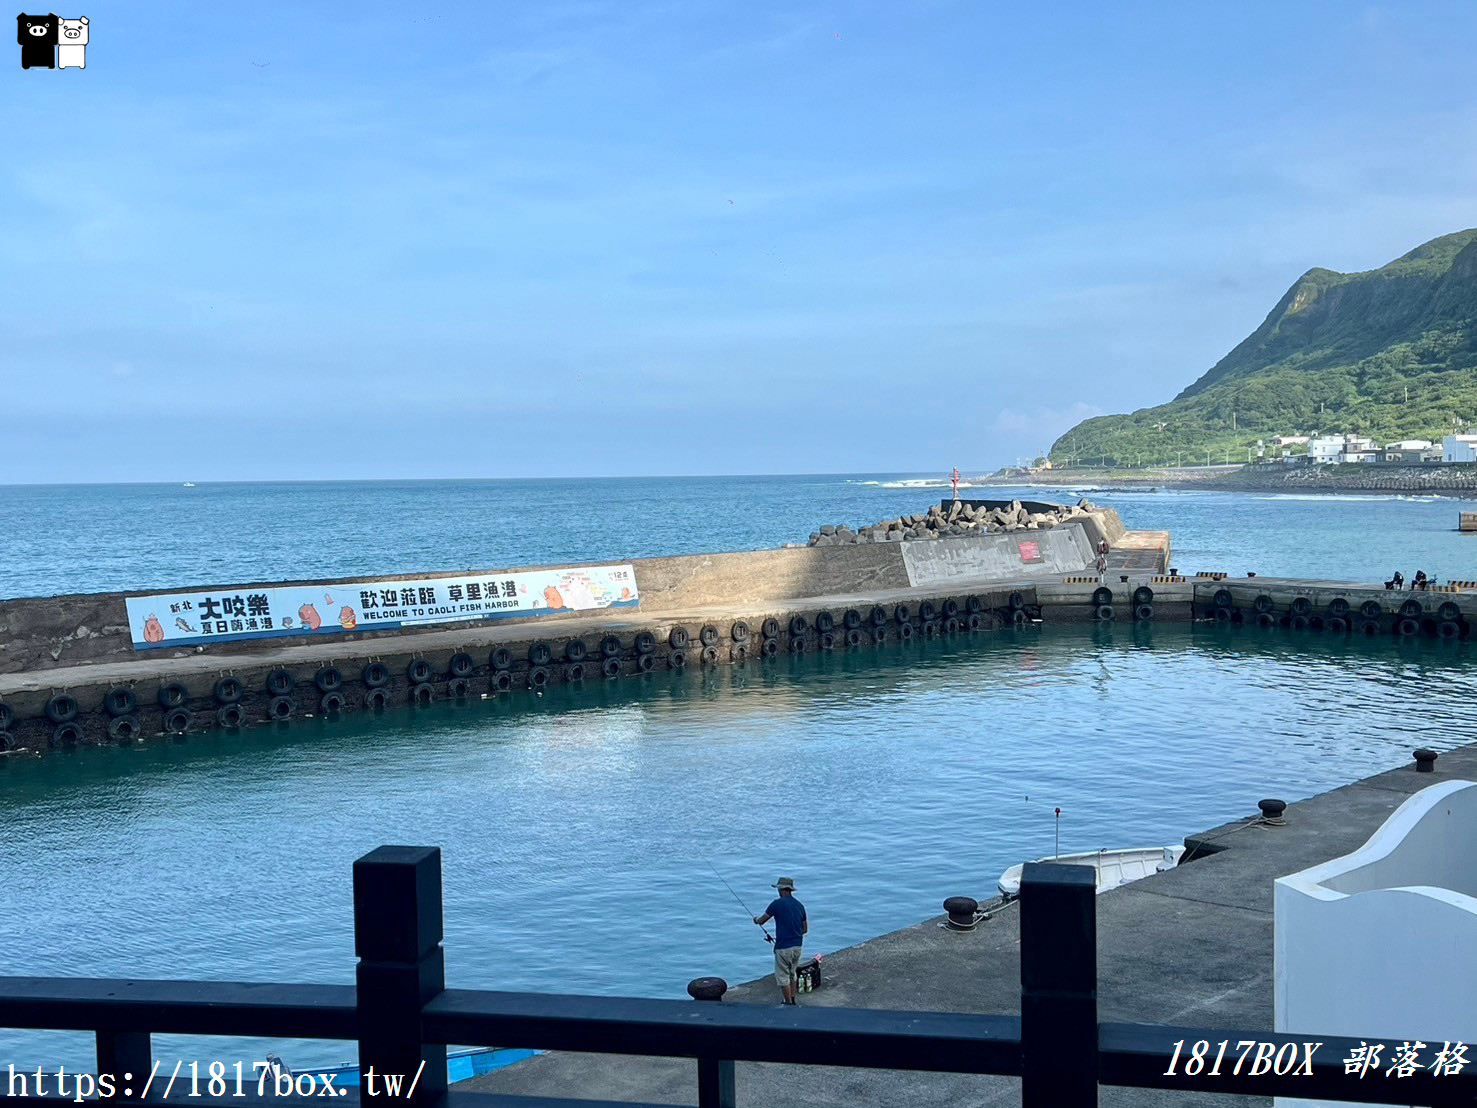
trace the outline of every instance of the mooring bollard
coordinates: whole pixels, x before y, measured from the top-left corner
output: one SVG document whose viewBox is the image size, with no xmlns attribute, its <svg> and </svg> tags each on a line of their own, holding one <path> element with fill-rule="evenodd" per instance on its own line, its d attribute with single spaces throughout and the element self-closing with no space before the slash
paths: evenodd
<svg viewBox="0 0 1477 1108">
<path fill-rule="evenodd" d="M 1263 799 L 1258 802 L 1258 807 L 1261 811 L 1262 821 L 1267 824 L 1276 825 L 1283 825 L 1286 821 L 1284 814 L 1287 806 L 1286 802 L 1279 799 Z"/>
<path fill-rule="evenodd" d="M 1434 766 L 1438 756 L 1437 752 L 1428 748 L 1418 748 L 1413 753 L 1417 772 L 1427 773 L 1434 772 Z"/>
<path fill-rule="evenodd" d="M 687 987 L 687 992 L 693 999 L 703 1001 L 721 1001 L 727 989 L 726 981 L 720 977 L 710 977 L 697 978 L 690 981 Z"/>
<path fill-rule="evenodd" d="M 949 929 L 959 931 L 973 930 L 977 923 L 978 902 L 973 898 L 962 896 L 956 896 L 945 899 L 943 906 L 948 915 L 945 926 Z"/>
</svg>

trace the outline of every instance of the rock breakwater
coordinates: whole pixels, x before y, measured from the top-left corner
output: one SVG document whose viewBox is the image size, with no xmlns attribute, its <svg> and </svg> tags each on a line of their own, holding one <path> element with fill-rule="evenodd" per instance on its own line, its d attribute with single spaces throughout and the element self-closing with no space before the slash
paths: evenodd
<svg viewBox="0 0 1477 1108">
<path fill-rule="evenodd" d="M 825 546 L 941 539 L 952 536 L 1050 529 L 1075 518 L 1105 511 L 1083 498 L 1075 505 L 1058 505 L 1045 512 L 1032 512 L 1018 500 L 1002 505 L 975 504 L 968 501 L 952 501 L 948 505 L 934 504 L 926 512 L 903 516 L 854 529 L 846 525 L 825 525 L 809 536 L 807 546 Z"/>
</svg>

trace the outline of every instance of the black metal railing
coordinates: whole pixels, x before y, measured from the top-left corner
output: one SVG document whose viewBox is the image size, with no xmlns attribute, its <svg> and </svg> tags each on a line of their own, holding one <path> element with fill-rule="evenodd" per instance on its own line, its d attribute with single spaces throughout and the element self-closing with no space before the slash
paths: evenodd
<svg viewBox="0 0 1477 1108">
<path fill-rule="evenodd" d="M 237 1105 L 257 1099 L 254 1081 L 244 1098 L 232 1081 L 220 1093 L 197 1080 L 170 1092 L 151 1052 L 153 1033 L 357 1041 L 361 1073 L 419 1075 L 393 1098 L 382 1088 L 338 1097 L 345 1106 L 388 1099 L 453 1108 L 499 1105 L 590 1106 L 608 1102 L 471 1094 L 447 1089 L 445 1043 L 469 1043 L 696 1060 L 698 1108 L 734 1108 L 737 1062 L 762 1062 L 1019 1077 L 1025 1108 L 1069 1108 L 1096 1104 L 1100 1085 L 1411 1105 L 1477 1104 L 1477 1062 L 1454 1073 L 1418 1067 L 1405 1076 L 1392 1066 L 1404 1044 L 1396 1041 L 1098 1022 L 1094 872 L 1085 867 L 1028 863 L 1020 887 L 1021 1016 L 810 1007 L 790 1008 L 686 1001 L 445 989 L 440 849 L 385 846 L 354 864 L 356 986 L 0 977 L 0 1027 L 91 1031 L 97 1038 L 97 1074 L 135 1075 L 128 1087 L 115 1075 L 111 1101 L 182 1100 L 192 1108 Z M 0 1101 L 36 1101 L 35 1088 L 17 1086 L 0 1058 Z M 1380 1045 L 1380 1063 L 1360 1076 L 1345 1071 L 1356 1050 Z M 1192 1066 L 1193 1044 L 1210 1044 Z M 146 1096 L 141 1079 L 154 1072 Z"/>
</svg>

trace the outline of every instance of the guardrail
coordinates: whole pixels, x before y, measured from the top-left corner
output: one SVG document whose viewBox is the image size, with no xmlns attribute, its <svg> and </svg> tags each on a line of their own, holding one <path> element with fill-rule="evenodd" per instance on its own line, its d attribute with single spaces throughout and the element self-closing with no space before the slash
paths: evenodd
<svg viewBox="0 0 1477 1108">
<path fill-rule="evenodd" d="M 96 1037 L 98 1074 L 135 1074 L 127 1095 L 116 1078 L 112 1103 L 184 1100 L 189 1108 L 221 1108 L 282 1098 L 256 1095 L 254 1074 L 243 1097 L 232 1073 L 217 1087 L 202 1072 L 187 1088 L 152 1059 L 152 1033 L 357 1040 L 361 1073 L 405 1075 L 398 1096 L 366 1084 L 337 1098 L 347 1108 L 365 1101 L 471 1107 L 594 1108 L 611 1102 L 476 1094 L 447 1089 L 444 1044 L 463 1043 L 694 1059 L 698 1108 L 735 1108 L 737 1062 L 767 1062 L 1019 1077 L 1024 1108 L 1071 1108 L 1097 1104 L 1099 1085 L 1413 1105 L 1471 1105 L 1477 1095 L 1477 1059 L 1470 1071 L 1383 1068 L 1411 1044 L 1383 1040 L 1099 1022 L 1097 1012 L 1095 874 L 1089 867 L 1028 863 L 1021 883 L 1021 1016 L 760 1005 L 445 989 L 440 848 L 383 846 L 353 864 L 356 986 L 0 977 L 0 1027 L 92 1031 Z M 35 1103 L 34 1088 L 17 1089 L 14 1069 L 0 1077 L 0 1101 Z M 1378 1044 L 1380 1064 L 1357 1075 L 1345 1071 Z"/>
</svg>

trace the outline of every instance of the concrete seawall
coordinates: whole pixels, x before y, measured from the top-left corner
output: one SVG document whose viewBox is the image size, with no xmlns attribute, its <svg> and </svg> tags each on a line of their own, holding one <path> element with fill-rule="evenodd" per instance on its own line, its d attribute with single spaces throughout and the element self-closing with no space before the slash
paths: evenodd
<svg viewBox="0 0 1477 1108">
<path fill-rule="evenodd" d="M 636 563 L 643 606 L 365 634 L 213 644 L 208 648 L 133 651 L 126 626 L 104 632 L 103 619 L 123 605 L 121 596 L 12 601 L 0 606 L 0 619 L 31 621 L 32 641 L 46 641 L 80 613 L 100 621 L 96 634 L 73 634 L 68 645 L 92 647 L 92 656 L 71 664 L 66 649 L 20 672 L 0 673 L 0 750 L 47 750 L 81 743 L 131 741 L 150 735 L 242 727 L 294 718 L 472 697 L 525 694 L 547 684 L 611 679 L 656 671 L 747 662 L 783 653 L 859 649 L 881 643 L 1016 628 L 1038 621 L 1049 623 L 1218 620 L 1312 633 L 1430 635 L 1465 640 L 1477 618 L 1477 591 L 1391 593 L 1377 586 L 1323 581 L 1167 577 L 1168 534 L 1122 531 L 1110 555 L 1106 583 L 1089 571 L 1060 572 L 1092 554 L 1090 529 L 1065 525 L 1049 531 L 887 544 L 689 556 Z M 1026 541 L 1043 561 L 1013 565 L 1001 560 L 1002 545 Z"/>
</svg>

